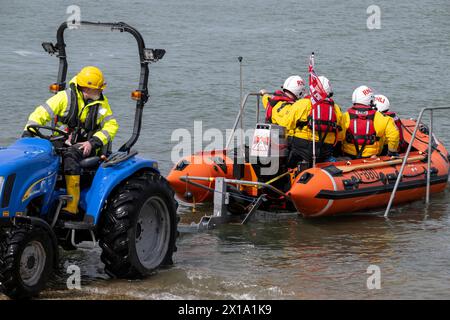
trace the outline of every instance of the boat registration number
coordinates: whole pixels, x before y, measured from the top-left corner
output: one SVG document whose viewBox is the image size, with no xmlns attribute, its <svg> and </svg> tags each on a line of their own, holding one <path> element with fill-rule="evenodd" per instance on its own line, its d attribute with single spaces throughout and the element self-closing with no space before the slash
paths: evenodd
<svg viewBox="0 0 450 320">
<path fill-rule="evenodd" d="M 379 174 L 376 170 L 372 169 L 363 169 L 355 172 L 355 175 L 358 179 L 363 180 L 370 180 L 368 181 L 379 180 L 380 178 Z"/>
</svg>

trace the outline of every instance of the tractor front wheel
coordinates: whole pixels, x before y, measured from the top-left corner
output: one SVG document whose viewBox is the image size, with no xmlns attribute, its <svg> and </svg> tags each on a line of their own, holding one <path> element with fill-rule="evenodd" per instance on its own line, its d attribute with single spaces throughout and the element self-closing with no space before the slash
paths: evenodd
<svg viewBox="0 0 450 320">
<path fill-rule="evenodd" d="M 27 225 L 15 226 L 4 232 L 1 240 L 0 271 L 0 288 L 3 293 L 13 299 L 24 299 L 31 298 L 38 295 L 44 288 L 49 278 L 53 271 L 53 262 L 55 253 L 51 238 L 45 230 L 37 226 Z"/>
</svg>

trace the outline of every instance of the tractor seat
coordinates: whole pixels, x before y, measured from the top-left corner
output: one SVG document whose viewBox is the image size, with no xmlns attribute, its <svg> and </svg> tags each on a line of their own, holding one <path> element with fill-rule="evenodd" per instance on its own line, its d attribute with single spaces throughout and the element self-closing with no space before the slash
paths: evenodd
<svg viewBox="0 0 450 320">
<path fill-rule="evenodd" d="M 80 163 L 81 168 L 87 170 L 97 169 L 97 168 L 100 163 L 100 157 L 98 156 L 94 156 L 83 159 Z M 110 142 L 102 148 L 101 153 L 107 157 L 111 154 L 112 147 L 112 143 Z"/>
<path fill-rule="evenodd" d="M 94 157 L 90 157 L 83 159 L 80 163 L 80 165 L 82 169 L 90 169 L 95 168 L 99 165 L 100 161 L 100 157 L 98 156 L 92 156 Z"/>
</svg>

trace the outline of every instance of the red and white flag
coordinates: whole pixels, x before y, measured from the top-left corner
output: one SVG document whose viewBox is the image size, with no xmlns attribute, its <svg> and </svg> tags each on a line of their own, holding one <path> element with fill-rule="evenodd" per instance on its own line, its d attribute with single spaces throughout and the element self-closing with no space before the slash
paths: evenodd
<svg viewBox="0 0 450 320">
<path fill-rule="evenodd" d="M 327 94 L 318 78 L 317 74 L 315 73 L 314 66 L 314 53 L 312 53 L 310 57 L 309 68 L 309 85 L 310 97 L 311 103 L 313 107 L 317 105 L 316 104 L 322 100 L 326 99 L 328 95 Z"/>
</svg>

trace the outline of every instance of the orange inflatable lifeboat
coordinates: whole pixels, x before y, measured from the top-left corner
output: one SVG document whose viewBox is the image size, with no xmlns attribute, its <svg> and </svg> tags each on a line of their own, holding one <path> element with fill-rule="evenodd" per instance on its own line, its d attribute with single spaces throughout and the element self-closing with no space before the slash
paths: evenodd
<svg viewBox="0 0 450 320">
<path fill-rule="evenodd" d="M 260 177 L 258 165 L 249 163 L 247 158 L 244 165 L 239 166 L 235 165 L 235 153 L 223 150 L 196 154 L 183 159 L 173 168 L 167 179 L 181 200 L 197 203 L 211 201 L 214 193 L 215 181 L 217 177 L 242 180 L 242 183 L 230 182 L 230 186 L 241 195 L 255 199 L 266 192 L 269 201 L 280 202 L 280 198 L 287 208 L 294 206 L 299 213 L 305 217 L 327 216 L 386 207 L 399 174 L 404 154 L 398 158 L 382 157 L 323 163 L 318 163 L 316 167 L 301 171 L 288 172 L 282 165 L 276 177 Z M 428 171 L 427 167 L 429 135 L 425 132 L 418 131 L 410 152 L 396 195 L 394 205 L 420 199 L 425 196 Z M 442 192 L 446 187 L 449 173 L 449 154 L 443 145 L 433 136 L 432 146 L 430 178 L 430 193 Z M 414 120 L 402 120 L 404 140 L 409 143 L 416 123 Z M 285 197 L 274 196 L 269 187 L 277 183 L 276 187 L 285 193 Z M 189 177 L 203 177 L 202 180 L 190 180 Z M 278 179 L 283 176 L 288 179 Z"/>
<path fill-rule="evenodd" d="M 298 211 L 305 217 L 327 216 L 364 210 L 369 209 L 386 207 L 398 176 L 403 159 L 394 160 L 388 157 L 361 159 L 343 162 L 318 164 L 316 168 L 312 168 L 304 171 L 297 176 L 289 192 L 291 198 Z M 427 179 L 427 161 L 428 135 L 418 131 L 410 154 L 397 190 L 394 204 L 409 202 L 420 199 L 425 196 Z M 440 142 L 434 138 L 431 157 L 430 193 L 442 192 L 446 187 L 448 181 L 449 167 L 449 156 L 447 151 Z M 409 144 L 416 122 L 412 120 L 402 120 L 404 138 Z"/>
<path fill-rule="evenodd" d="M 183 158 L 171 171 L 167 179 L 179 198 L 187 202 L 194 203 L 200 203 L 212 200 L 214 185 L 214 179 L 218 177 L 233 178 L 233 161 L 227 157 L 227 153 L 224 149 L 210 152 L 202 152 Z M 211 179 L 207 181 L 201 181 L 197 180 L 189 181 L 189 176 L 207 177 Z"/>
</svg>

